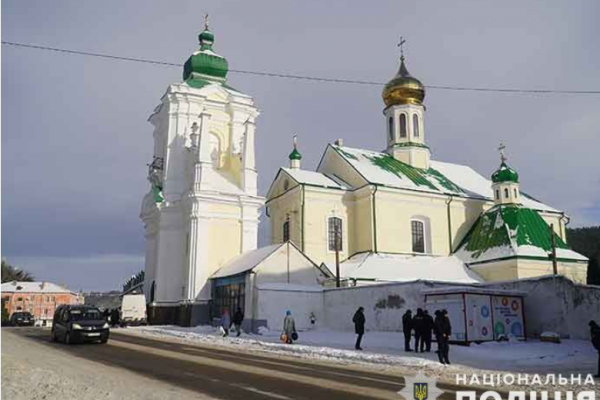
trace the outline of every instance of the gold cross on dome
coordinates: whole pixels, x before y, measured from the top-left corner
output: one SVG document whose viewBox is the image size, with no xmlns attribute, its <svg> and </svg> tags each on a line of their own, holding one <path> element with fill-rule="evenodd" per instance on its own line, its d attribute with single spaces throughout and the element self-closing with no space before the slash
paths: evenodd
<svg viewBox="0 0 600 400">
<path fill-rule="evenodd" d="M 406 41 L 401 35 L 400 40 L 400 41 L 397 46 L 398 47 L 400 47 L 401 54 L 401 58 L 404 59 L 403 45 L 407 42 Z"/>
<path fill-rule="evenodd" d="M 501 162 L 505 163 L 504 162 L 508 159 L 507 158 L 505 154 L 504 151 L 506 147 L 503 143 L 504 142 L 500 142 L 500 147 L 499 145 L 498 149 L 500 153 Z"/>
<path fill-rule="evenodd" d="M 204 16 L 205 29 L 208 30 L 209 28 L 209 15 L 207 12 Z"/>
</svg>

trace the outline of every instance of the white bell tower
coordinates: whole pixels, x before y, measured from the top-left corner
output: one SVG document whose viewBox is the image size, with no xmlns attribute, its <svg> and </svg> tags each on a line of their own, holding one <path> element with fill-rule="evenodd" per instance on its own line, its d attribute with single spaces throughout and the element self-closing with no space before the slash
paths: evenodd
<svg viewBox="0 0 600 400">
<path fill-rule="evenodd" d="M 256 249 L 260 208 L 265 200 L 257 195 L 257 176 L 254 145 L 255 121 L 259 114 L 253 99 L 228 85 L 226 79 L 228 68 L 227 60 L 213 51 L 214 36 L 206 24 L 205 30 L 199 35 L 200 49 L 192 54 L 185 64 L 182 83 L 170 85 L 160 104 L 148 120 L 154 125 L 154 160 L 149 166 L 150 190 L 143 199 L 141 217 L 146 227 L 146 253 L 144 289 L 147 300 L 153 304 L 152 311 L 155 322 L 189 324 L 208 322 L 208 303 L 211 297 L 210 276 L 228 261 L 246 251 Z M 173 320 L 181 314 L 189 315 L 188 321 Z M 186 306 L 186 313 L 178 313 L 176 307 Z"/>
</svg>

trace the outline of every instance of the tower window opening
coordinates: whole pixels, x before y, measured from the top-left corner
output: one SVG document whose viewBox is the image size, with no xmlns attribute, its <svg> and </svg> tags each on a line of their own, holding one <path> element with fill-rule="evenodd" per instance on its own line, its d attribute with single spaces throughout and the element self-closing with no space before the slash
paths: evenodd
<svg viewBox="0 0 600 400">
<path fill-rule="evenodd" d="M 501 199 L 500 198 L 500 191 L 498 190 L 495 191 L 496 199 L 497 200 Z"/>
<path fill-rule="evenodd" d="M 328 247 L 329 251 L 343 250 L 342 229 L 342 219 L 337 217 L 330 217 L 328 220 Z"/>
<path fill-rule="evenodd" d="M 399 123 L 400 121 L 400 137 L 402 138 L 406 138 L 407 136 L 407 125 L 406 114 L 400 114 Z"/>
<path fill-rule="evenodd" d="M 285 221 L 283 225 L 283 242 L 286 242 L 290 240 L 290 223 L 289 221 Z"/>
<path fill-rule="evenodd" d="M 518 197 L 517 190 L 518 189 L 514 188 L 514 197 L 517 198 Z"/>
<path fill-rule="evenodd" d="M 414 137 L 419 137 L 420 133 L 419 132 L 419 118 L 417 114 L 413 114 L 413 133 Z"/>
<path fill-rule="evenodd" d="M 508 188 L 505 188 L 504 191 L 504 195 L 507 200 L 509 197 L 509 192 Z"/>
<path fill-rule="evenodd" d="M 389 137 L 389 141 L 393 141 L 394 139 L 394 121 L 393 117 L 390 117 L 388 121 L 388 127 Z"/>
<path fill-rule="evenodd" d="M 419 221 L 411 221 L 412 239 L 412 251 L 415 253 L 425 253 L 425 243 L 424 230 L 424 226 L 423 222 Z"/>
</svg>

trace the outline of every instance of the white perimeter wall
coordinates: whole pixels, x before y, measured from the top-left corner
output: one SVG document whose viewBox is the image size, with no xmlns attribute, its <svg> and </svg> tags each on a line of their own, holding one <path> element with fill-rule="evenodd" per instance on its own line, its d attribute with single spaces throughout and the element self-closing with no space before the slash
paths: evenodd
<svg viewBox="0 0 600 400">
<path fill-rule="evenodd" d="M 345 331 L 353 331 L 352 317 L 359 306 L 365 307 L 366 330 L 387 331 L 401 331 L 401 317 L 409 307 L 414 313 L 417 308 L 424 308 L 424 297 L 420 292 L 425 289 L 458 286 L 444 283 L 417 281 L 415 282 L 380 284 L 349 288 L 327 289 L 321 292 L 293 290 L 272 290 L 260 289 L 258 300 L 258 319 L 266 320 L 270 329 L 281 329 L 286 310 L 291 310 L 299 330 L 315 328 Z M 526 331 L 528 337 L 538 337 L 541 332 L 548 331 L 555 332 L 566 338 L 589 340 L 589 319 L 595 319 L 600 322 L 600 286 L 577 285 L 562 277 L 542 277 L 514 282 L 486 284 L 479 287 L 515 290 L 528 293 L 524 300 L 525 306 Z M 317 321 L 316 325 L 311 325 L 309 319 L 311 311 L 315 314 Z"/>
</svg>

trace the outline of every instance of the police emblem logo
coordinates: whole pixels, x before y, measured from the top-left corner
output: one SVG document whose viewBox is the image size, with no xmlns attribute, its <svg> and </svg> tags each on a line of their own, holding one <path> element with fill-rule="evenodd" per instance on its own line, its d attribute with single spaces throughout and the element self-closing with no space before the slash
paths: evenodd
<svg viewBox="0 0 600 400">
<path fill-rule="evenodd" d="M 443 391 L 436 386 L 436 381 L 432 378 L 428 378 L 423 374 L 420 371 L 416 376 L 412 377 L 409 376 L 405 377 L 405 385 L 403 389 L 397 392 L 406 400 L 436 400 L 437 397 L 443 394 Z"/>
</svg>

